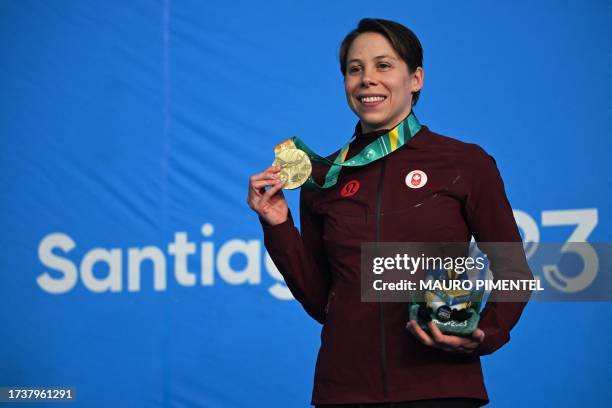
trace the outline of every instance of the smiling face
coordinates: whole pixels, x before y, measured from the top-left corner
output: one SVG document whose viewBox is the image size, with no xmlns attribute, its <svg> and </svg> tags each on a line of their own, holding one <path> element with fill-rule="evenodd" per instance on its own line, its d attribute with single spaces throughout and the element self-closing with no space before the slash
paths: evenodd
<svg viewBox="0 0 612 408">
<path fill-rule="evenodd" d="M 394 127 L 410 113 L 412 104 L 412 93 L 421 89 L 423 82 L 423 71 L 421 67 L 417 68 L 414 73 L 410 73 L 407 65 L 398 55 L 390 43 L 383 35 L 373 32 L 365 32 L 356 37 L 349 48 L 346 59 L 345 86 L 345 91 L 348 103 L 354 113 L 360 118 L 363 133 Z"/>
</svg>

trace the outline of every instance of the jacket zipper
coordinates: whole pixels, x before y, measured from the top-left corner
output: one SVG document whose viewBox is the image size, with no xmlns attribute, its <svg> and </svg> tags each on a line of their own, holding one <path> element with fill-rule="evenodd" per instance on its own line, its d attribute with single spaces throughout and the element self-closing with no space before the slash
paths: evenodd
<svg viewBox="0 0 612 408">
<path fill-rule="evenodd" d="M 379 293 L 379 305 L 380 327 L 380 334 L 381 348 L 380 352 L 383 381 L 383 392 L 385 401 L 388 401 L 388 377 L 387 368 L 386 345 L 385 335 L 384 314 L 384 304 L 380 299 L 380 291 Z M 386 168 L 386 158 L 382 158 L 381 163 L 381 168 L 379 182 L 379 187 L 377 192 L 376 213 L 376 237 L 377 247 L 380 240 L 380 226 L 381 208 L 383 191 L 385 170 Z"/>
</svg>

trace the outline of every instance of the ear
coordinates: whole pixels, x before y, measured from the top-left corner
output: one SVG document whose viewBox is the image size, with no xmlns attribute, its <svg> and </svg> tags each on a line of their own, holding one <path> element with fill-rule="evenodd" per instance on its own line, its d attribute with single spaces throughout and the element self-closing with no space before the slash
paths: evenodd
<svg viewBox="0 0 612 408">
<path fill-rule="evenodd" d="M 422 88 L 424 84 L 424 71 L 422 67 L 417 67 L 413 74 L 411 76 L 411 92 L 416 92 L 422 89 Z"/>
</svg>

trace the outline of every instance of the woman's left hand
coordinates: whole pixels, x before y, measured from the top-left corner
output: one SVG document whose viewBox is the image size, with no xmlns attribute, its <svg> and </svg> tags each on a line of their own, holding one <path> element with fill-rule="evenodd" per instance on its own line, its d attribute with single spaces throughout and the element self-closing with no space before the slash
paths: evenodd
<svg viewBox="0 0 612 408">
<path fill-rule="evenodd" d="M 411 320 L 407 323 L 406 327 L 419 341 L 425 345 L 441 349 L 449 352 L 462 353 L 472 353 L 485 338 L 485 334 L 482 330 L 477 328 L 470 337 L 463 337 L 451 335 L 444 335 L 433 321 L 428 322 L 428 326 L 432 335 L 431 336 L 421 328 L 415 320 Z"/>
</svg>

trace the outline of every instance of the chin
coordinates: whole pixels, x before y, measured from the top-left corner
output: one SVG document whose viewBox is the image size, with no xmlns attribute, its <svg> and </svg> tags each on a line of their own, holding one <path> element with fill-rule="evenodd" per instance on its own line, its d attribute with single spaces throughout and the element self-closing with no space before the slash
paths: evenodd
<svg viewBox="0 0 612 408">
<path fill-rule="evenodd" d="M 369 119 L 365 117 L 361 117 L 360 119 L 362 124 L 364 125 L 373 131 L 387 128 L 386 122 L 378 120 L 371 120 L 373 119 L 367 120 Z"/>
<path fill-rule="evenodd" d="M 382 125 L 387 122 L 382 116 L 382 115 L 373 114 L 369 114 L 365 113 L 367 114 L 358 115 L 362 123 L 366 123 L 370 126 L 377 126 Z"/>
</svg>

